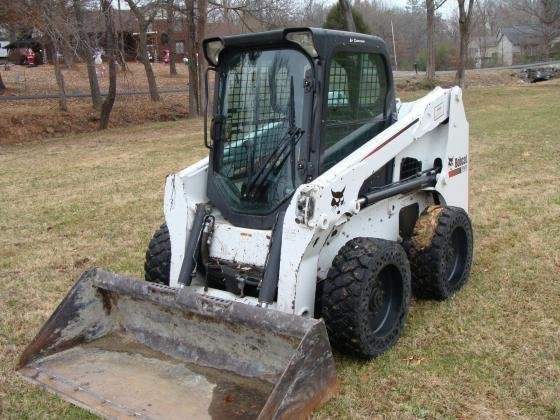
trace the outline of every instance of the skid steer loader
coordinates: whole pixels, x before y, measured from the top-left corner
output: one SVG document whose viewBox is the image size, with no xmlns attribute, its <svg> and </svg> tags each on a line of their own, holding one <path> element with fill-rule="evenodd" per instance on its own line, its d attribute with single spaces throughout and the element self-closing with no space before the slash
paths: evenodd
<svg viewBox="0 0 560 420">
<path fill-rule="evenodd" d="M 210 157 L 166 178 L 164 204 L 165 223 L 155 232 L 146 252 L 145 282 L 94 269 L 84 273 L 20 358 L 20 374 L 82 407 L 108 417 L 183 418 L 304 418 L 337 391 L 337 381 L 330 344 L 343 352 L 369 360 L 393 346 L 402 332 L 412 293 L 421 298 L 445 300 L 462 287 L 468 278 L 472 257 L 472 231 L 468 213 L 468 129 L 459 88 L 436 89 L 417 101 L 402 104 L 397 100 L 385 42 L 369 35 L 310 28 L 296 28 L 204 40 L 204 50 L 209 72 L 215 72 L 211 125 L 203 137 Z"/>
</svg>

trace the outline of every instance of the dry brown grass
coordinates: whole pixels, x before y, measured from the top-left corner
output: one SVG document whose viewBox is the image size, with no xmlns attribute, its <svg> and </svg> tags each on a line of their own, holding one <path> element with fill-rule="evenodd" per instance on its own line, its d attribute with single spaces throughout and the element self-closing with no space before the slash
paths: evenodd
<svg viewBox="0 0 560 420">
<path fill-rule="evenodd" d="M 524 86 L 471 88 L 464 95 L 471 128 L 471 211 L 475 232 L 475 259 L 470 282 L 455 298 L 441 303 L 414 301 L 403 337 L 393 349 L 374 361 L 364 362 L 338 355 L 336 359 L 342 392 L 316 415 L 322 418 L 421 417 L 500 418 L 513 417 L 560 418 L 560 177 L 557 170 L 560 159 L 560 81 Z M 21 145 L 0 146 L 0 372 L 0 418 L 87 418 L 91 415 L 19 380 L 13 372 L 17 357 L 86 266 L 99 266 L 125 274 L 141 276 L 144 250 L 153 230 L 162 219 L 161 202 L 164 176 L 204 156 L 200 121 L 180 121 L 76 136 Z"/>
<path fill-rule="evenodd" d="M 466 88 L 490 87 L 495 86 L 518 86 L 528 84 L 519 78 L 519 70 L 510 69 L 508 70 L 498 70 L 494 71 L 484 70 L 468 70 L 465 84 Z M 396 78 L 395 82 L 398 89 L 405 92 L 422 90 L 426 89 L 430 89 L 436 86 L 451 87 L 455 85 L 455 76 L 454 72 L 447 72 L 442 74 L 438 74 L 435 81 L 431 82 L 427 81 L 424 74 L 421 74 L 409 77 L 400 77 Z"/>
<path fill-rule="evenodd" d="M 36 67 L 14 66 L 7 72 L 1 66 L 2 78 L 8 90 L 3 95 L 23 95 L 52 93 L 56 94 L 58 91 L 54 74 L 54 65 L 42 65 Z M 128 72 L 117 71 L 117 90 L 141 90 L 148 89 L 147 82 L 143 65 L 132 61 L 128 66 Z M 186 87 L 188 76 L 187 67 L 182 64 L 177 64 L 178 76 L 169 76 L 169 66 L 162 63 L 152 64 L 158 87 Z M 85 64 L 78 63 L 72 70 L 62 68 L 67 92 L 89 92 L 89 83 Z M 104 77 L 100 74 L 98 78 L 101 90 L 105 92 L 108 88 L 108 75 L 106 71 Z"/>
</svg>

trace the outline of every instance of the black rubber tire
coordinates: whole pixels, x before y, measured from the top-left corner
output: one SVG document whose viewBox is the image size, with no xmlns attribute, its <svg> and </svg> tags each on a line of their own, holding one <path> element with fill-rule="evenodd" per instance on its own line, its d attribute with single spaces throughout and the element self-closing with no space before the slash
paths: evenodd
<svg viewBox="0 0 560 420">
<path fill-rule="evenodd" d="M 473 235 L 471 222 L 467 213 L 461 208 L 456 207 L 432 206 L 425 211 L 417 221 L 408 251 L 412 275 L 412 288 L 414 296 L 421 299 L 446 300 L 464 286 L 468 279 L 472 262 L 473 248 Z M 423 235 L 433 235 L 430 239 L 416 239 Z"/>
<path fill-rule="evenodd" d="M 405 251 L 398 243 L 381 239 L 365 238 L 355 238 L 346 243 L 339 251 L 333 262 L 323 286 L 321 303 L 323 316 L 332 346 L 343 352 L 368 359 L 378 356 L 394 345 L 400 336 L 408 313 L 411 291 L 411 278 L 409 264 Z"/>
<path fill-rule="evenodd" d="M 171 245 L 167 225 L 164 223 L 157 229 L 149 243 L 148 248 L 146 252 L 144 268 L 146 281 L 160 284 L 169 285 L 170 279 Z"/>
</svg>

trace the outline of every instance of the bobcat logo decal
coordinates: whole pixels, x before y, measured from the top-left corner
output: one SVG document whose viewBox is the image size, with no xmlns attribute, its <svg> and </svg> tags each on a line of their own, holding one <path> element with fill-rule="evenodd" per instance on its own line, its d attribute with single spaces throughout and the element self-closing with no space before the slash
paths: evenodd
<svg viewBox="0 0 560 420">
<path fill-rule="evenodd" d="M 332 208 L 337 208 L 337 214 L 338 213 L 340 213 L 340 210 L 338 210 L 338 206 L 339 207 L 344 204 L 344 195 L 345 187 L 340 191 L 334 191 L 331 189 L 332 198 L 331 203 Z"/>
</svg>

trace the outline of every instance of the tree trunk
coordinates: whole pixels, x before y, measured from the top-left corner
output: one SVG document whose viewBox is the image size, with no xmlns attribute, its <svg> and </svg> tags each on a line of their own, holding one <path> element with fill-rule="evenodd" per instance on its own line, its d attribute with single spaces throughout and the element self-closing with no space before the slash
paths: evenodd
<svg viewBox="0 0 560 420">
<path fill-rule="evenodd" d="M 122 21 L 121 10 L 121 0 L 117 0 L 118 10 L 118 15 L 119 29 L 115 32 L 117 32 L 118 52 L 118 56 L 117 60 L 119 63 L 123 72 L 127 72 L 126 54 L 124 44 L 124 33 Z"/>
<path fill-rule="evenodd" d="M 1 73 L 0 75 L 0 92 L 4 91 L 6 88 L 6 87 L 2 79 Z"/>
<path fill-rule="evenodd" d="M 207 20 L 207 0 L 197 0 L 196 39 L 196 49 L 198 56 L 198 78 L 199 84 L 198 88 L 199 96 L 199 113 L 203 114 L 207 98 L 205 92 L 205 82 L 204 82 L 207 65 L 204 55 L 202 41 L 205 37 L 205 33 Z"/>
<path fill-rule="evenodd" d="M 469 32 L 474 0 L 468 0 L 468 11 L 465 10 L 465 0 L 458 0 L 459 12 L 459 23 L 460 41 L 459 62 L 456 74 L 455 81 L 459 87 L 464 88 L 465 82 L 465 70 L 467 62 Z"/>
<path fill-rule="evenodd" d="M 175 23 L 175 19 L 174 0 L 167 0 L 167 27 L 168 41 L 169 55 L 170 75 L 177 75 L 176 62 L 176 48 L 174 36 Z"/>
<path fill-rule="evenodd" d="M 434 80 L 435 78 L 436 63 L 435 56 L 435 44 L 434 40 L 435 36 L 435 7 L 434 0 L 426 0 L 427 32 L 427 43 L 426 66 L 426 76 L 428 80 Z"/>
<path fill-rule="evenodd" d="M 62 40 L 62 50 L 64 62 L 67 69 L 73 69 L 74 65 L 74 58 L 73 54 L 74 54 L 69 44 L 64 40 Z"/>
<path fill-rule="evenodd" d="M 99 110 L 101 106 L 101 97 L 100 90 L 91 49 L 89 46 L 89 41 L 84 28 L 84 21 L 82 7 L 79 0 L 72 0 L 75 15 L 78 27 L 78 33 L 80 46 L 80 50 L 82 53 L 83 58 L 86 62 L 92 100 L 92 104 L 95 109 Z"/>
<path fill-rule="evenodd" d="M 140 24 L 140 40 L 139 44 L 140 54 L 140 59 L 144 66 L 145 71 L 148 83 L 150 96 L 151 100 L 155 102 L 160 101 L 160 96 L 158 91 L 154 73 L 148 56 L 147 49 L 147 35 L 148 23 L 145 21 Z"/>
<path fill-rule="evenodd" d="M 195 8 L 195 0 L 185 0 L 186 12 L 186 38 L 185 42 L 187 54 L 190 62 L 188 67 L 189 75 L 189 117 L 198 117 L 200 114 L 199 78 L 198 73 L 196 41 Z"/>
<path fill-rule="evenodd" d="M 58 59 L 58 54 L 60 47 L 66 43 L 64 32 L 58 31 L 56 25 L 53 20 L 53 16 L 57 14 L 56 6 L 53 3 L 43 2 L 40 9 L 41 13 L 41 17 L 45 25 L 43 29 L 52 46 L 50 50 L 54 67 L 54 71 L 59 95 L 59 109 L 64 112 L 68 110 L 67 103 L 67 99 L 65 89 L 65 84 L 64 77 L 61 70 L 60 62 Z M 47 59 L 46 50 L 44 50 L 44 55 L 43 60 Z"/>
<path fill-rule="evenodd" d="M 140 61 L 143 63 L 148 83 L 151 101 L 158 102 L 160 98 L 154 74 L 147 52 L 147 32 L 151 19 L 147 19 L 143 13 L 138 7 L 134 0 L 126 0 L 128 5 L 138 21 L 139 27 L 139 49 Z"/>
<path fill-rule="evenodd" d="M 550 58 L 550 47 L 555 37 L 555 33 L 554 29 L 550 30 L 549 25 L 545 24 L 543 24 L 543 28 L 542 32 L 543 36 L 543 55 L 542 59 L 546 59 L 545 60 Z"/>
<path fill-rule="evenodd" d="M 100 129 L 105 129 L 108 127 L 109 119 L 115 100 L 116 94 L 116 72 L 115 41 L 112 14 L 111 0 L 101 0 L 101 7 L 105 22 L 105 45 L 109 63 L 109 86 L 108 93 L 101 107 L 100 120 Z"/>
<path fill-rule="evenodd" d="M 343 16 L 346 23 L 347 30 L 352 32 L 356 32 L 356 28 L 355 23 L 353 18 L 352 9 L 350 4 L 348 0 L 339 0 L 339 3 L 342 15 Z"/>
<path fill-rule="evenodd" d="M 169 57 L 170 63 L 170 75 L 177 75 L 176 58 L 176 49 L 175 40 L 173 39 L 171 40 L 170 41 L 169 48 L 170 52 Z"/>
<path fill-rule="evenodd" d="M 460 42 L 459 57 L 459 61 L 455 79 L 456 79 L 456 84 L 462 88 L 464 88 L 465 76 L 465 71 L 467 59 L 467 48 L 468 36 L 465 35 L 464 31 L 463 24 L 460 23 Z"/>
<path fill-rule="evenodd" d="M 67 99 L 65 89 L 65 84 L 64 77 L 62 73 L 59 60 L 57 58 L 58 53 L 58 49 L 57 44 L 55 40 L 51 38 L 51 41 L 54 47 L 54 58 L 53 60 L 55 76 L 58 88 L 59 94 L 59 109 L 62 111 L 68 111 L 67 103 Z"/>
</svg>

